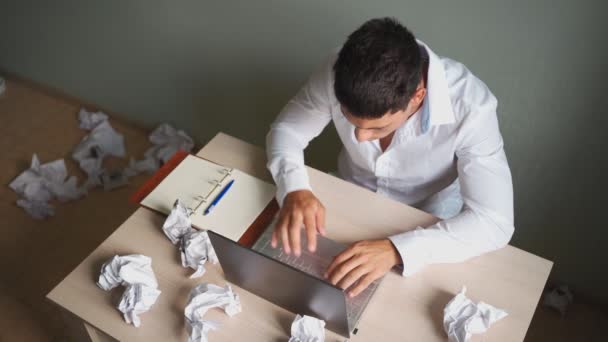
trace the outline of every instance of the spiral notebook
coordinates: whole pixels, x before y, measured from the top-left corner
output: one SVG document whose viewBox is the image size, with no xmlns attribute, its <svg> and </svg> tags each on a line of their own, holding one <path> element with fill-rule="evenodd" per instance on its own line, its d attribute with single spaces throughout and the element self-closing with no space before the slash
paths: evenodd
<svg viewBox="0 0 608 342">
<path fill-rule="evenodd" d="M 192 224 L 195 228 L 212 230 L 235 241 L 239 240 L 256 219 L 260 215 L 273 199 L 276 191 L 275 186 L 234 168 L 228 168 L 196 156 L 188 155 L 141 201 L 141 205 L 165 214 L 169 214 L 176 199 L 180 199 L 183 204 L 193 210 L 191 217 Z M 206 209 L 228 183 L 233 180 L 233 184 L 209 214 L 203 215 Z"/>
</svg>

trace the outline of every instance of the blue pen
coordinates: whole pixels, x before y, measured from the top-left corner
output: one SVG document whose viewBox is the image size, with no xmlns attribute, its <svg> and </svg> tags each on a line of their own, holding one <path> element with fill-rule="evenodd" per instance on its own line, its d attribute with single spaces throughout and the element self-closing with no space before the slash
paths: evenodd
<svg viewBox="0 0 608 342">
<path fill-rule="evenodd" d="M 210 213 L 212 209 L 216 206 L 223 197 L 233 184 L 235 180 L 233 178 L 216 197 L 209 206 L 204 212 L 204 216 Z"/>
</svg>

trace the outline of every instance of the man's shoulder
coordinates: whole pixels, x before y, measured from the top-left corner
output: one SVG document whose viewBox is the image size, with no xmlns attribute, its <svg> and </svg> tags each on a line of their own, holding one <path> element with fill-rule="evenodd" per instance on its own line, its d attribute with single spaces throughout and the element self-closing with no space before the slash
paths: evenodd
<svg viewBox="0 0 608 342">
<path fill-rule="evenodd" d="M 497 104 L 497 99 L 485 83 L 476 76 L 462 63 L 446 57 L 440 57 L 444 69 L 448 92 L 457 120 L 461 120 L 476 113 L 487 112 L 495 112 Z"/>
</svg>

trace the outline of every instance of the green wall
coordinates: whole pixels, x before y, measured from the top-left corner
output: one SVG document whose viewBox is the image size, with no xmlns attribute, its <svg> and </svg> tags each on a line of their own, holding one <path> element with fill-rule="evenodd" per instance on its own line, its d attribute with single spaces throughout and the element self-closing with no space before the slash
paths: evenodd
<svg viewBox="0 0 608 342">
<path fill-rule="evenodd" d="M 202 144 L 220 130 L 262 146 L 268 125 L 287 100 L 294 94 L 315 66 L 354 29 L 368 18 L 395 15 L 438 53 L 463 62 L 492 89 L 499 100 L 499 117 L 515 185 L 516 231 L 512 244 L 555 261 L 552 279 L 570 284 L 577 292 L 606 301 L 608 227 L 603 215 L 608 187 L 605 175 L 608 143 L 605 88 L 607 74 L 606 19 L 607 7 L 603 1 L 522 1 L 476 0 L 444 1 L 285 0 L 232 1 L 176 0 L 36 1 L 0 1 L 0 67 L 50 85 L 123 114 L 126 119 L 151 127 L 166 121 L 189 132 Z M 335 169 L 335 156 L 340 146 L 332 126 L 307 151 L 308 164 L 324 170 Z"/>
</svg>

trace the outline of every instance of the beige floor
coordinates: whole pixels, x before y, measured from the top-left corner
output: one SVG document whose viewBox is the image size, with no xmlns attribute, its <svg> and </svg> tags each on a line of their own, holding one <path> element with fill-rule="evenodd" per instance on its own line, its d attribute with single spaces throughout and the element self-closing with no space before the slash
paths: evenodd
<svg viewBox="0 0 608 342">
<path fill-rule="evenodd" d="M 145 176 L 135 177 L 129 186 L 107 192 L 97 188 L 82 200 L 66 203 L 56 203 L 56 217 L 42 221 L 32 219 L 16 206 L 17 195 L 6 185 L 22 171 L 28 167 L 33 153 L 37 153 L 42 163 L 64 157 L 70 174 L 84 180 L 84 175 L 70 156 L 72 149 L 87 132 L 78 128 L 77 114 L 81 104 L 73 99 L 48 95 L 23 83 L 8 80 L 6 92 L 0 96 L 0 166 L 0 181 L 3 185 L 0 189 L 0 215 L 2 224 L 0 242 L 0 341 L 49 340 L 61 336 L 62 324 L 56 309 L 44 299 L 47 293 L 122 222 L 136 209 L 126 200 L 144 180 Z M 115 129 L 124 135 L 128 154 L 141 158 L 148 145 L 147 132 L 112 118 L 111 123 Z M 106 163 L 110 168 L 124 165 L 126 161 L 117 158 Z"/>
<path fill-rule="evenodd" d="M 86 198 L 73 202 L 56 205 L 56 217 L 42 221 L 33 220 L 15 205 L 17 195 L 6 185 L 23 170 L 28 167 L 33 153 L 37 153 L 42 163 L 64 157 L 71 175 L 84 176 L 70 157 L 70 152 L 86 133 L 78 128 L 77 115 L 80 105 L 79 100 L 24 82 L 10 79 L 7 84 L 7 90 L 0 98 L 0 180 L 3 185 L 0 189 L 0 218 L 1 222 L 0 247 L 0 342 L 11 341 L 66 341 L 63 322 L 59 317 L 59 310 L 44 299 L 45 295 L 91 251 L 136 209 L 127 200 L 130 194 L 145 180 L 145 176 L 136 177 L 129 186 L 109 192 L 94 190 Z M 608 315 L 605 309 L 577 301 L 565 319 L 554 312 L 543 308 L 538 309 L 527 336 L 527 341 L 608 341 Z M 125 136 L 128 154 L 140 158 L 148 145 L 146 131 L 111 117 L 111 124 Z M 125 160 L 114 159 L 107 162 L 109 167 L 124 165 Z"/>
</svg>

